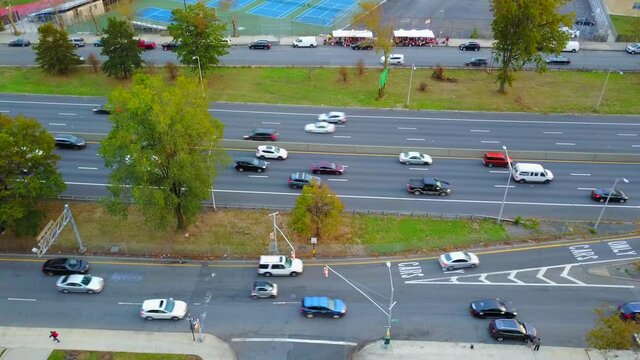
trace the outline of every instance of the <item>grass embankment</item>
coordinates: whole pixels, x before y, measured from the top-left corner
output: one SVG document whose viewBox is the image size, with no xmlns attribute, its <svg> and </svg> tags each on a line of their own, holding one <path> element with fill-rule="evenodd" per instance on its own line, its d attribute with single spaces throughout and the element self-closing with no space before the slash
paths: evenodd
<svg viewBox="0 0 640 360">
<path fill-rule="evenodd" d="M 70 207 L 84 244 L 88 249 L 88 254 L 109 254 L 114 246 L 120 249 L 113 255 L 144 256 L 156 257 L 163 256 L 176 257 L 181 256 L 204 259 L 237 258 L 252 258 L 269 251 L 269 234 L 273 229 L 269 211 L 257 211 L 228 209 L 203 213 L 195 224 L 183 232 L 155 230 L 145 225 L 142 216 L 133 210 L 127 219 L 110 216 L 99 204 L 83 203 L 71 203 Z M 345 223 L 341 234 L 333 239 L 320 239 L 318 245 L 318 255 L 322 257 L 343 256 L 367 256 L 461 248 L 490 243 L 498 243 L 511 239 L 504 228 L 492 221 L 450 220 L 427 219 L 422 217 L 362 215 L 344 215 Z M 33 237 L 15 238 L 7 232 L 0 239 L 0 252 L 28 252 L 36 244 Z M 51 249 L 50 253 L 75 253 L 78 247 L 70 223 L 63 231 L 59 240 Z M 309 257 L 311 253 L 309 239 L 288 234 L 301 257 Z M 57 218 L 63 208 L 63 202 L 47 203 L 46 221 Z M 281 237 L 280 248 L 287 247 Z M 287 214 L 282 214 L 285 224 L 288 219 Z"/>
<path fill-rule="evenodd" d="M 506 96 L 496 93 L 495 73 L 469 70 L 446 70 L 445 75 L 454 78 L 458 82 L 446 82 L 436 81 L 431 78 L 432 69 L 417 69 L 414 73 L 410 109 L 505 111 L 555 113 L 589 113 L 593 111 L 603 86 L 607 74 L 602 72 L 551 71 L 544 74 L 526 71 L 517 73 L 513 88 L 509 88 Z M 349 69 L 348 82 L 341 82 L 337 68 L 219 68 L 207 76 L 208 97 L 213 101 L 250 102 L 309 105 L 323 105 L 337 107 L 367 107 L 404 108 L 406 101 L 411 68 L 391 68 L 385 96 L 380 102 L 375 100 L 380 69 L 367 69 L 364 75 L 357 75 L 355 69 Z M 0 91 L 5 92 L 71 95 L 107 95 L 118 85 L 128 86 L 129 81 L 119 82 L 85 68 L 65 77 L 44 75 L 38 68 L 1 68 L 0 73 Z M 598 113 L 613 114 L 640 114 L 640 73 L 626 73 L 622 75 L 612 72 Z M 428 89 L 422 92 L 417 89 L 423 81 Z M 155 72 L 164 76 L 163 68 L 154 68 Z"/>
<path fill-rule="evenodd" d="M 171 354 L 159 354 L 139 353 L 117 352 L 80 351 L 64 350 L 54 350 L 49 357 L 48 360 L 65 360 L 69 359 L 80 360 L 202 360 L 199 356 L 193 355 Z"/>
<path fill-rule="evenodd" d="M 625 16 L 617 15 L 610 15 L 612 21 L 619 37 L 623 37 L 629 41 L 640 41 L 640 17 Z"/>
</svg>

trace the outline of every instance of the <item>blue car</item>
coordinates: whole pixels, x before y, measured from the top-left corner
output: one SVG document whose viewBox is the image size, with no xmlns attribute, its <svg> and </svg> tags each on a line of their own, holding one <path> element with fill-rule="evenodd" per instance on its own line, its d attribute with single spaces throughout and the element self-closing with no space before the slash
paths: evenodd
<svg viewBox="0 0 640 360">
<path fill-rule="evenodd" d="M 343 317 L 346 313 L 346 305 L 342 300 L 338 299 L 320 296 L 315 297 L 303 297 L 301 305 L 300 312 L 308 318 L 312 318 L 316 316 L 320 316 L 331 317 L 335 319 Z"/>
</svg>

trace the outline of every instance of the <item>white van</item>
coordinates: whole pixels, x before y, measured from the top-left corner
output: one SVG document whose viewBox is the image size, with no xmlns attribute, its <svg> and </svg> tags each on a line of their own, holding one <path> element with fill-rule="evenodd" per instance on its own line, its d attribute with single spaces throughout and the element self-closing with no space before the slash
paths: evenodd
<svg viewBox="0 0 640 360">
<path fill-rule="evenodd" d="M 391 54 L 389 55 L 388 64 L 391 65 L 404 65 L 404 55 L 402 54 Z M 384 57 L 383 55 L 380 59 L 380 63 L 384 65 Z"/>
<path fill-rule="evenodd" d="M 568 41 L 567 45 L 565 47 L 562 51 L 565 52 L 570 52 L 575 53 L 580 50 L 579 42 L 577 41 Z"/>
<path fill-rule="evenodd" d="M 294 48 L 303 47 L 309 47 L 314 48 L 318 45 L 315 37 L 313 36 L 307 36 L 305 37 L 300 37 L 295 40 L 292 44 Z"/>
<path fill-rule="evenodd" d="M 294 277 L 303 272 L 303 264 L 302 260 L 279 255 L 262 255 L 259 264 L 257 271 L 258 273 L 267 277 L 274 276 L 290 276 Z"/>
<path fill-rule="evenodd" d="M 520 183 L 531 182 L 539 183 L 543 183 L 547 184 L 553 180 L 553 175 L 551 171 L 544 169 L 542 165 L 533 163 L 516 163 L 511 170 L 511 173 L 514 180 Z"/>
</svg>

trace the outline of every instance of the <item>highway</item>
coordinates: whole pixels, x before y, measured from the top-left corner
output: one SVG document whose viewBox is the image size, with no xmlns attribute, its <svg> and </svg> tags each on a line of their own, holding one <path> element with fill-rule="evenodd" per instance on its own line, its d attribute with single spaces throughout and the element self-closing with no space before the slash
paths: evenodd
<svg viewBox="0 0 640 360">
<path fill-rule="evenodd" d="M 353 66 L 361 59 L 367 67 L 380 66 L 379 60 L 381 55 L 372 50 L 355 51 L 348 48 L 337 46 L 320 46 L 314 49 L 301 48 L 297 49 L 287 46 L 273 46 L 270 51 L 251 50 L 246 46 L 232 46 L 229 50 L 229 54 L 222 57 L 220 65 L 225 66 L 246 66 L 250 65 L 271 66 Z M 417 67 L 432 67 L 440 64 L 449 67 L 464 67 L 464 63 L 474 57 L 491 58 L 491 49 L 485 48 L 478 52 L 468 51 L 460 51 L 456 46 L 435 48 L 421 47 L 408 47 L 394 48 L 393 53 L 405 54 L 405 65 L 413 64 Z M 591 51 L 583 50 L 577 53 L 562 53 L 573 61 L 570 65 L 554 65 L 549 67 L 556 69 L 592 69 L 607 70 L 611 67 L 624 71 L 640 71 L 640 57 L 628 54 L 624 51 Z M 26 48 L 6 47 L 0 54 L 0 65 L 34 65 L 35 53 L 31 47 Z M 143 52 L 141 57 L 146 61 L 159 65 L 171 61 L 177 63 L 176 53 L 164 51 L 159 47 L 154 50 Z M 77 54 L 86 58 L 91 53 L 96 54 L 103 63 L 107 58 L 100 55 L 101 49 L 90 46 L 77 49 Z"/>
<path fill-rule="evenodd" d="M 0 325 L 20 326 L 89 328 L 188 332 L 187 321 L 145 321 L 137 314 L 144 299 L 172 296 L 189 302 L 192 314 L 202 320 L 203 330 L 231 341 L 241 359 L 288 358 L 320 359 L 344 357 L 356 344 L 382 338 L 388 318 L 367 299 L 333 273 L 324 279 L 321 267 L 308 263 L 303 274 L 296 278 L 276 278 L 281 293 L 277 299 L 251 300 L 248 291 L 256 275 L 254 262 L 246 264 L 219 262 L 172 265 L 131 260 L 89 259 L 93 267 L 92 274 L 105 278 L 106 286 L 102 293 L 93 295 L 57 293 L 54 288 L 55 278 L 48 278 L 40 272 L 41 259 L 2 257 L 0 261 L 0 307 L 4 310 Z M 392 261 L 391 274 L 395 288 L 392 330 L 394 339 L 471 342 L 493 342 L 487 331 L 488 320 L 473 319 L 468 312 L 468 303 L 473 300 L 499 297 L 514 302 L 520 319 L 534 324 L 547 345 L 585 347 L 584 335 L 593 324 L 595 307 L 635 300 L 634 285 L 631 281 L 591 275 L 589 270 L 619 261 L 638 258 L 640 239 L 630 238 L 575 244 L 558 244 L 541 247 L 478 252 L 481 262 L 479 268 L 443 273 L 433 257 Z M 352 263 L 347 261 L 331 264 L 332 268 L 355 284 L 384 309 L 388 307 L 390 290 L 388 270 L 383 261 Z M 332 296 L 344 299 L 349 311 L 344 319 L 307 319 L 298 314 L 299 300 L 308 295 Z M 257 342 L 257 339 L 285 339 L 300 339 L 302 343 Z"/>
</svg>

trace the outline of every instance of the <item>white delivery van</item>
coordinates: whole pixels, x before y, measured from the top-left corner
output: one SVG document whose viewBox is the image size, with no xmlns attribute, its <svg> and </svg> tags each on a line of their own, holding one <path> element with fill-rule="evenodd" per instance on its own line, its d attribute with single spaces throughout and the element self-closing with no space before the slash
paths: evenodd
<svg viewBox="0 0 640 360">
<path fill-rule="evenodd" d="M 553 179 L 553 175 L 551 171 L 544 169 L 542 165 L 533 163 L 516 163 L 511 170 L 512 176 L 514 180 L 520 183 L 530 182 L 539 183 L 550 183 Z"/>
<path fill-rule="evenodd" d="M 293 43 L 293 47 L 297 48 L 300 47 L 309 47 L 314 48 L 318 45 L 315 37 L 313 36 L 308 36 L 304 37 L 300 37 L 296 39 Z"/>
<path fill-rule="evenodd" d="M 269 277 L 272 276 L 290 276 L 294 277 L 303 272 L 303 264 L 302 260 L 295 258 L 291 258 L 280 255 L 262 255 L 260 259 L 259 265 L 257 270 L 259 274 Z"/>
<path fill-rule="evenodd" d="M 567 45 L 565 47 L 562 51 L 565 52 L 570 52 L 575 53 L 580 50 L 579 42 L 577 41 L 568 41 Z"/>
</svg>

